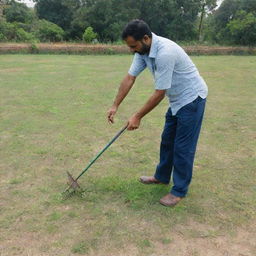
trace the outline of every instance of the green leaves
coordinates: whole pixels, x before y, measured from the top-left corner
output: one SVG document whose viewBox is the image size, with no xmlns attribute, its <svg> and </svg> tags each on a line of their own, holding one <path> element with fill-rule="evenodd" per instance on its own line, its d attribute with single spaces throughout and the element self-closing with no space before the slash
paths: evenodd
<svg viewBox="0 0 256 256">
<path fill-rule="evenodd" d="M 227 28 L 229 32 L 230 36 L 230 38 L 234 43 L 244 45 L 248 45 L 252 46 L 256 45 L 256 13 L 245 13 L 247 12 L 242 10 L 237 13 L 237 18 L 233 20 L 232 20 L 227 24 Z"/>
<path fill-rule="evenodd" d="M 256 20 L 256 5 L 255 1 L 251 0 L 224 0 L 223 2 L 217 11 L 213 13 L 212 17 L 209 17 L 209 31 L 208 36 L 213 40 L 219 43 L 223 43 L 243 45 L 255 45 L 256 31 L 255 18 Z"/>
</svg>

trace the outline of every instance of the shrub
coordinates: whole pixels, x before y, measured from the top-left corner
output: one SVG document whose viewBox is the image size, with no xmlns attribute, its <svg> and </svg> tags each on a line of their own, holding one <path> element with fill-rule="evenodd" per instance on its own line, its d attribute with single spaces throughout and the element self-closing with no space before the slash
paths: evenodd
<svg viewBox="0 0 256 256">
<path fill-rule="evenodd" d="M 0 24 L 0 41 L 8 41 L 25 42 L 29 42 L 35 39 L 33 35 L 32 34 L 27 32 L 22 28 L 20 28 L 18 24 L 14 23 L 10 23 L 3 21 L 1 21 Z"/>
<path fill-rule="evenodd" d="M 62 41 L 63 39 L 64 34 L 64 30 L 57 25 L 51 22 L 44 20 L 39 20 L 37 24 L 37 26 L 35 26 L 35 31 L 34 33 L 37 39 L 38 38 L 40 41 L 45 42 L 50 42 L 48 41 L 55 42 Z"/>
<path fill-rule="evenodd" d="M 87 27 L 85 30 L 84 34 L 83 35 L 83 40 L 88 43 L 90 43 L 94 40 L 96 39 L 97 35 L 97 33 L 94 33 L 93 28 L 91 27 Z"/>
<path fill-rule="evenodd" d="M 7 40 L 7 39 L 4 34 L 3 35 L 0 31 L 0 42 L 8 41 Z"/>
<path fill-rule="evenodd" d="M 39 53 L 39 50 L 35 43 L 32 43 L 30 46 L 30 53 L 35 54 Z"/>
<path fill-rule="evenodd" d="M 16 31 L 16 41 L 21 42 L 30 42 L 36 39 L 34 37 L 31 33 L 26 32 L 24 29 L 20 28 L 19 27 Z"/>
</svg>

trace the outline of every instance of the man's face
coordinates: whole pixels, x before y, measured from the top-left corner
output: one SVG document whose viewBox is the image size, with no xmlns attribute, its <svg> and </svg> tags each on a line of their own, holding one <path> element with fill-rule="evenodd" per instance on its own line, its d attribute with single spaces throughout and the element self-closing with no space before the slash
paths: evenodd
<svg viewBox="0 0 256 256">
<path fill-rule="evenodd" d="M 151 44 L 151 38 L 149 38 L 146 34 L 143 39 L 138 41 L 133 38 L 132 36 L 128 36 L 125 40 L 126 43 L 132 53 L 138 53 L 142 55 L 149 53 Z"/>
</svg>

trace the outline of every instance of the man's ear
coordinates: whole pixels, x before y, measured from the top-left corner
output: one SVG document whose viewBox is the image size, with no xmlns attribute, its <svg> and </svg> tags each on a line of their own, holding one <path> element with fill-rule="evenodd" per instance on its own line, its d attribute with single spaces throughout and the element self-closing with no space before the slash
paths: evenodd
<svg viewBox="0 0 256 256">
<path fill-rule="evenodd" d="M 143 41 L 147 41 L 146 42 L 150 39 L 148 35 L 144 35 L 143 39 L 145 40 Z"/>
</svg>

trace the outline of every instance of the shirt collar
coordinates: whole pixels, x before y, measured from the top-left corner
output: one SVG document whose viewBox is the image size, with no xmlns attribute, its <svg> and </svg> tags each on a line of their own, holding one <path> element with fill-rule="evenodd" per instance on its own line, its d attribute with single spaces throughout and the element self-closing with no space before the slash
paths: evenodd
<svg viewBox="0 0 256 256">
<path fill-rule="evenodd" d="M 157 35 L 152 32 L 152 40 L 149 54 L 149 58 L 154 58 L 156 57 L 157 49 L 157 45 L 159 40 Z"/>
</svg>

